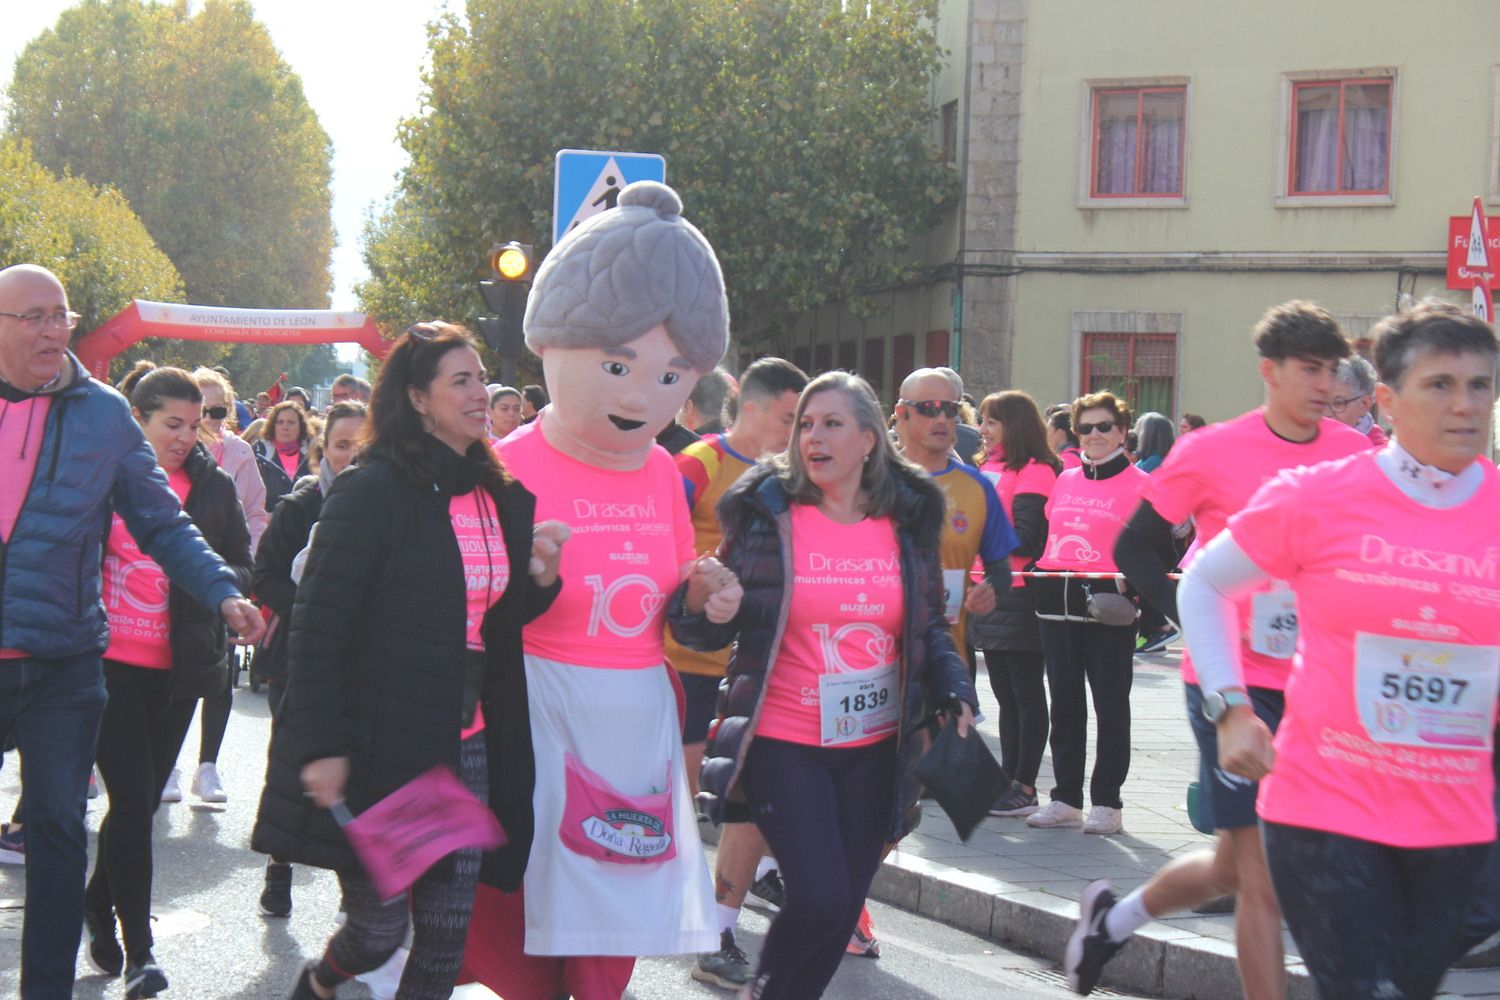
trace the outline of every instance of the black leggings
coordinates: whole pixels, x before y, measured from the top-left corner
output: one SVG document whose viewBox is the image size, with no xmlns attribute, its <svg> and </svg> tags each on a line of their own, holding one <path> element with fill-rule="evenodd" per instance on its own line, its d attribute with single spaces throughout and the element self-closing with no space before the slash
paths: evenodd
<svg viewBox="0 0 1500 1000">
<path fill-rule="evenodd" d="M 1049 713 L 1045 680 L 1045 657 L 1041 651 L 1021 650 L 985 649 L 984 656 L 991 686 L 1000 707 L 999 727 L 1003 769 L 1023 785 L 1034 788 L 1046 746 L 1049 729 Z"/>
<path fill-rule="evenodd" d="M 1041 620 L 1040 624 L 1051 698 L 1051 748 L 1056 784 L 1050 798 L 1082 809 L 1088 721 L 1085 685 L 1092 694 L 1096 732 L 1096 754 L 1090 784 L 1090 800 L 1094 806 L 1121 808 L 1120 790 L 1128 774 L 1130 762 L 1130 693 L 1133 681 L 1134 626 L 1110 626 L 1088 622 Z"/>
<path fill-rule="evenodd" d="M 200 746 L 199 763 L 217 763 L 230 718 L 233 700 L 233 685 L 226 684 L 223 690 L 216 694 L 203 698 L 200 719 Z"/>
<path fill-rule="evenodd" d="M 1463 925 L 1489 845 L 1419 849 L 1397 848 L 1332 833 L 1261 821 L 1268 864 L 1283 916 L 1323 1000 L 1426 1000 L 1436 993 Z"/>
<path fill-rule="evenodd" d="M 321 984 L 331 988 L 355 976 L 373 971 L 385 963 L 405 939 L 409 915 L 415 934 L 397 995 L 402 1000 L 441 1000 L 450 996 L 463 959 L 480 866 L 480 850 L 471 848 L 451 855 L 451 866 L 441 865 L 420 877 L 407 893 L 385 902 L 363 871 L 338 873 L 346 922 L 331 938 L 314 973 Z M 485 737 L 482 731 L 461 743 L 459 780 L 477 797 L 487 803 L 488 785 Z"/>
<path fill-rule="evenodd" d="M 787 899 L 773 922 L 761 950 L 758 974 L 767 977 L 759 1000 L 819 998 L 836 971 L 861 912 L 885 845 L 894 797 L 896 739 L 858 748 L 818 748 L 757 736 L 748 751 L 741 782 L 754 819 L 777 862 Z"/>
<path fill-rule="evenodd" d="M 86 909 L 109 923 L 112 913 L 118 915 L 127 955 L 134 957 L 154 947 L 149 914 L 152 878 L 152 819 L 190 724 L 196 701 L 168 698 L 169 671 L 132 666 L 105 659 L 103 671 L 108 700 L 101 723 L 97 749 L 97 762 L 108 798 L 108 810 L 99 830 L 96 864 L 86 890 Z"/>
</svg>

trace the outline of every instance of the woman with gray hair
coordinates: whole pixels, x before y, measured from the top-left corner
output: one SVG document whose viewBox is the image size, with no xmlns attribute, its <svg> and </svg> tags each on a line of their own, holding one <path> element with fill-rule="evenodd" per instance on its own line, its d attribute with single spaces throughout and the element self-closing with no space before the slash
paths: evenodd
<svg viewBox="0 0 1500 1000">
<path fill-rule="evenodd" d="M 1338 386 L 1328 404 L 1328 414 L 1341 422 L 1366 435 L 1377 448 L 1387 444 L 1388 437 L 1376 421 L 1371 411 L 1374 404 L 1377 379 L 1374 366 L 1362 357 L 1354 356 L 1340 361 L 1338 367 Z"/>
<path fill-rule="evenodd" d="M 718 507 L 725 533 L 720 556 L 743 583 L 746 596 L 736 615 L 718 623 L 700 610 L 689 585 L 680 587 L 668 618 L 677 639 L 691 648 L 714 650 L 735 643 L 719 718 L 710 731 L 699 794 L 716 822 L 746 805 L 776 858 L 787 889 L 786 900 L 766 939 L 756 976 L 741 994 L 761 1000 L 819 997 L 835 973 L 887 844 L 909 832 L 908 810 L 920 795 L 914 767 L 923 743 L 914 737 L 933 712 L 951 712 L 965 736 L 978 705 L 965 663 L 956 652 L 944 614 L 938 546 L 945 515 L 944 496 L 931 478 L 894 451 L 873 392 L 862 378 L 837 370 L 814 379 L 798 400 L 791 447 L 747 473 L 728 491 Z"/>
</svg>

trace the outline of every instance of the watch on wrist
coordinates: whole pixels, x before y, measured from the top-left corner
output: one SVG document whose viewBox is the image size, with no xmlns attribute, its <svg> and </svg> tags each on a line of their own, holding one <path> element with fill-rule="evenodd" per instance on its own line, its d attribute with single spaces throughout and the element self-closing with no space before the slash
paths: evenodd
<svg viewBox="0 0 1500 1000">
<path fill-rule="evenodd" d="M 1203 714 L 1211 722 L 1217 724 L 1227 713 L 1230 707 L 1239 706 L 1250 707 L 1252 703 L 1247 691 L 1235 689 L 1209 692 L 1204 695 Z"/>
</svg>

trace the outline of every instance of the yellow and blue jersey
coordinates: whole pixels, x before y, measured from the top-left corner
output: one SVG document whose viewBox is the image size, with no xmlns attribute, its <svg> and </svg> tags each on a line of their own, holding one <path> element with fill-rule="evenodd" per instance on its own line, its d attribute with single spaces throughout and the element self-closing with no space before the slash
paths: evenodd
<svg viewBox="0 0 1500 1000">
<path fill-rule="evenodd" d="M 1018 546 L 1019 541 L 992 483 L 975 467 L 950 458 L 948 466 L 932 477 L 945 494 L 946 516 L 940 543 L 940 560 L 947 592 L 946 609 L 953 628 L 955 645 L 963 649 L 966 618 L 963 603 L 969 580 L 969 572 L 977 558 L 986 563 L 1004 560 Z"/>
</svg>

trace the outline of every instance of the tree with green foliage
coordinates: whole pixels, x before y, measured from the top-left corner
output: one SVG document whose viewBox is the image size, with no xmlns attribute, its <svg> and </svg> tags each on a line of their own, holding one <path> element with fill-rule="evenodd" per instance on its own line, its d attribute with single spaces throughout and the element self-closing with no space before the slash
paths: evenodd
<svg viewBox="0 0 1500 1000">
<path fill-rule="evenodd" d="M 132 0 L 83 0 L 22 50 L 7 92 L 7 134 L 28 141 L 36 159 L 55 174 L 69 174 L 118 189 L 180 272 L 187 299 L 198 304 L 263 308 L 326 307 L 331 286 L 331 145 L 294 74 L 245 0 L 206 0 L 195 13 L 181 0 L 169 5 Z"/>
<path fill-rule="evenodd" d="M 182 296 L 182 280 L 169 258 L 162 252 L 121 195 L 112 189 L 97 190 L 79 177 L 57 178 L 37 162 L 23 145 L 12 141 L 0 142 L 0 267 L 21 263 L 40 264 L 56 273 L 68 292 L 70 307 L 82 315 L 77 334 L 86 334 L 138 298 L 172 301 Z M 164 363 L 186 366 L 219 363 L 225 345 L 172 340 L 143 341 L 122 354 L 112 366 L 117 373 L 142 356 Z"/>
<path fill-rule="evenodd" d="M 560 148 L 618 149 L 662 153 L 691 218 L 714 244 L 723 265 L 737 340 L 751 345 L 817 305 L 910 277 L 904 248 L 939 222 L 958 185 L 932 142 L 930 86 L 943 56 L 932 31 L 936 0 L 891 0 L 869 5 L 826 0 L 651 0 L 470 1 L 465 19 L 449 15 L 432 26 L 422 113 L 402 124 L 400 138 L 411 159 L 391 204 L 367 229 L 364 254 L 372 277 L 358 288 L 363 308 L 394 327 L 431 314 L 470 321 L 482 308 L 474 285 L 491 241 L 519 239 L 545 250 L 550 242 L 554 153 Z"/>
</svg>

